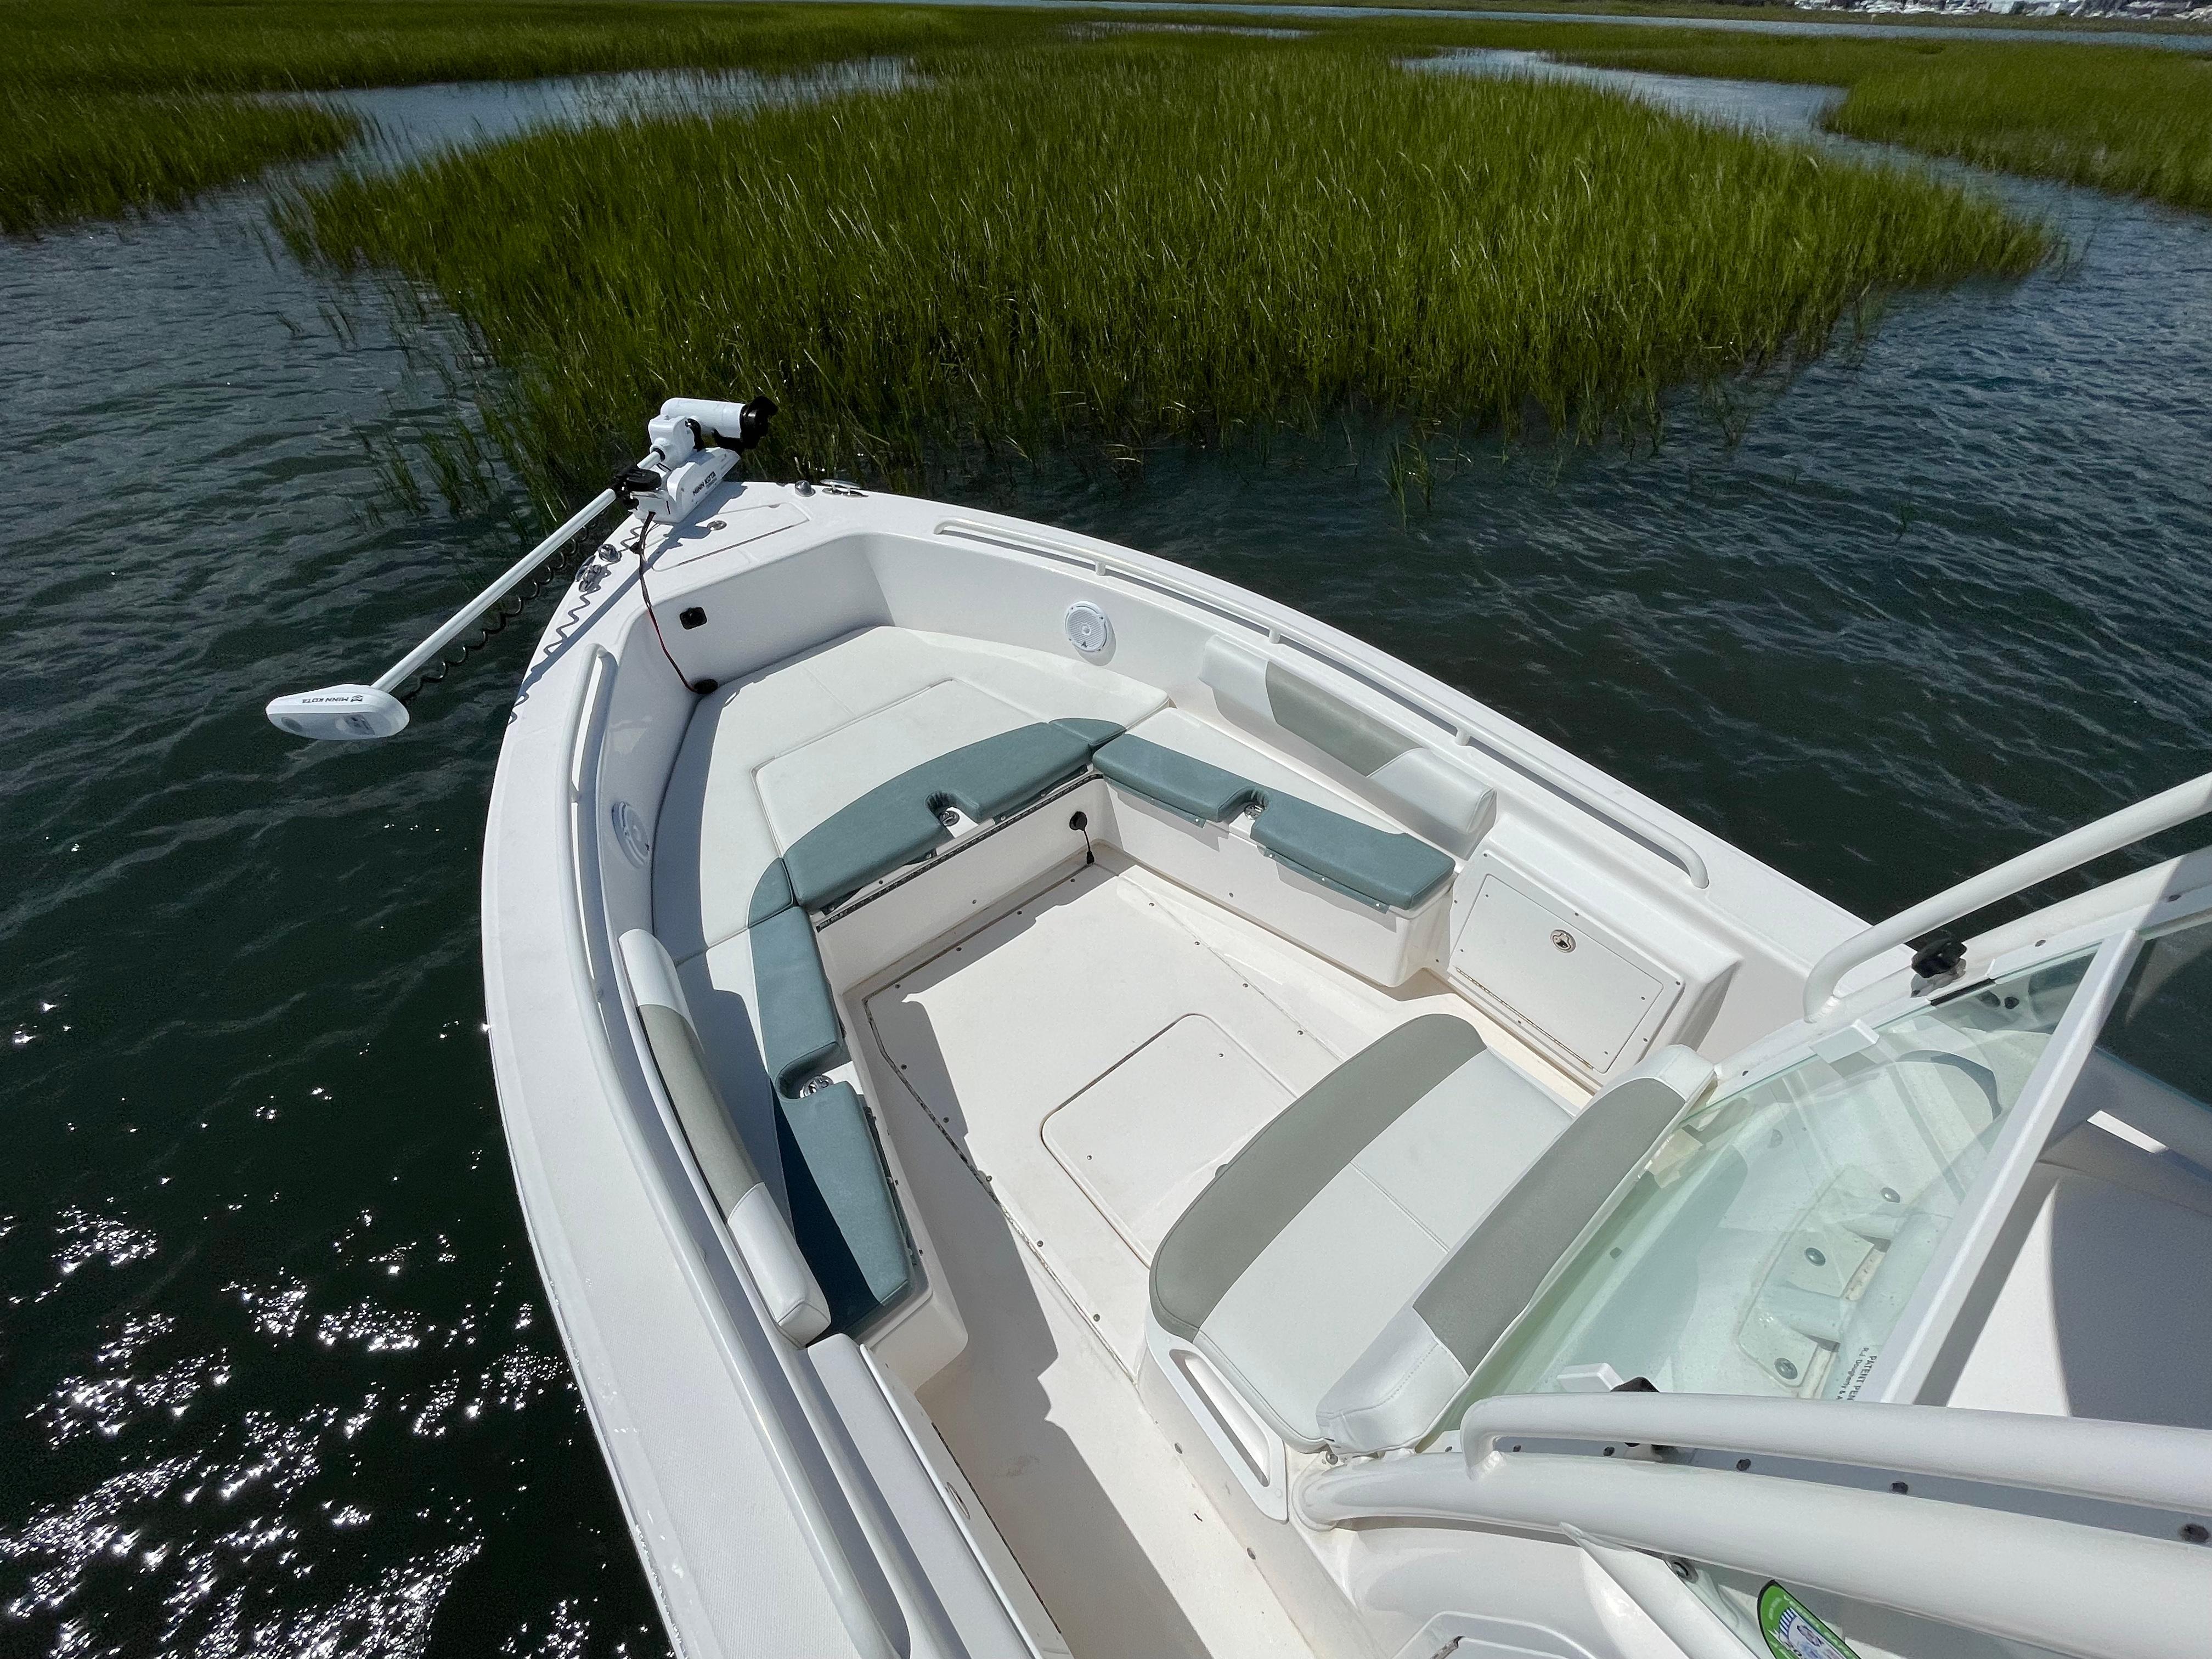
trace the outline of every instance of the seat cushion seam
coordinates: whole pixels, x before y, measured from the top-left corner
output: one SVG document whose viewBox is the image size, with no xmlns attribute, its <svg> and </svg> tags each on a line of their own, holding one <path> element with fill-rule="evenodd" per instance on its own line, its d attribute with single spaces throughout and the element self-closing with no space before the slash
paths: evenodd
<svg viewBox="0 0 2212 1659">
<path fill-rule="evenodd" d="M 1403 1202 L 1366 1170 L 1360 1169 L 1356 1161 L 1346 1166 L 1347 1172 L 1357 1176 L 1378 1195 L 1402 1215 L 1443 1254 L 1449 1252 L 1449 1244 L 1442 1239 Z"/>
<path fill-rule="evenodd" d="M 848 718 L 794 745 L 763 758 L 755 769 L 756 773 L 775 762 L 800 753 L 864 720 L 901 706 L 942 685 L 956 684 L 974 685 L 958 676 L 950 675 L 931 681 L 884 702 L 852 714 Z M 1007 701 L 978 685 L 973 688 L 1002 703 Z M 841 706 L 851 707 L 840 698 Z"/>
</svg>

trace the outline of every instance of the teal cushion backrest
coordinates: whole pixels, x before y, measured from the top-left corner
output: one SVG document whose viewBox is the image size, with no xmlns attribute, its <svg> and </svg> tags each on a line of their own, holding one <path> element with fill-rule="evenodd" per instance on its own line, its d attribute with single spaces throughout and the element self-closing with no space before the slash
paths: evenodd
<svg viewBox="0 0 2212 1659">
<path fill-rule="evenodd" d="M 1251 840 L 1271 855 L 1320 884 L 1376 908 L 1414 908 L 1450 879 L 1455 867 L 1449 855 L 1413 836 L 1377 828 L 1131 733 L 1115 738 L 1097 750 L 1094 764 L 1107 779 L 1196 823 L 1226 823 L 1249 808 L 1259 808 L 1250 830 Z"/>
<path fill-rule="evenodd" d="M 950 836 L 939 814 L 951 805 L 978 822 L 1000 817 L 1085 769 L 1097 746 L 1119 735 L 1121 728 L 1109 722 L 1072 720 L 1029 725 L 968 744 L 930 759 L 871 789 L 795 839 L 782 857 L 793 901 L 817 911 L 834 905 L 878 877 L 925 857 Z"/>
<path fill-rule="evenodd" d="M 832 1329 L 847 1332 L 902 1298 L 912 1286 L 914 1267 L 904 1223 L 885 1176 L 880 1152 L 861 1099 L 849 1084 L 837 1083 L 778 1103 L 779 1136 L 791 1205 L 793 1228 L 803 1254 L 829 1302 Z"/>
</svg>

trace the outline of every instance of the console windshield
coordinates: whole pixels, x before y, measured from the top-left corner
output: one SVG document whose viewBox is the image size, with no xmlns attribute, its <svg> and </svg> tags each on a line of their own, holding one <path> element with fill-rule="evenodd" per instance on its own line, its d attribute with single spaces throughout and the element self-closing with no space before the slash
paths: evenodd
<svg viewBox="0 0 2212 1659">
<path fill-rule="evenodd" d="M 1623 1380 L 1644 1376 L 1662 1390 L 1847 1400 L 1857 1395 L 2087 969 L 2086 951 L 1923 1006 L 1881 1027 L 1874 1045 L 1832 1063 L 1811 1057 L 1697 1109 L 1659 1146 L 1628 1194 L 1474 1378 L 1474 1395 L 1557 1391 L 1563 1370 L 1604 1363 Z"/>
</svg>

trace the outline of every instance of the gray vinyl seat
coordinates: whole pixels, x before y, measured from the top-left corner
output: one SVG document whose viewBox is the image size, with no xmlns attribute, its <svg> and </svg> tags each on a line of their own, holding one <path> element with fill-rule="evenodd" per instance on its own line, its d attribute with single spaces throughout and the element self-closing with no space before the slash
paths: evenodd
<svg viewBox="0 0 2212 1659">
<path fill-rule="evenodd" d="M 1686 1048 L 1667 1048 L 1576 1113 L 1484 1045 L 1472 1024 L 1440 1013 L 1396 1028 L 1331 1073 L 1255 1135 L 1176 1222 L 1157 1252 L 1151 1276 L 1152 1317 L 1167 1334 L 1191 1343 L 1286 1441 L 1304 1449 L 1381 1450 L 1421 1438 L 1578 1235 L 1711 1079 L 1711 1066 Z"/>
</svg>

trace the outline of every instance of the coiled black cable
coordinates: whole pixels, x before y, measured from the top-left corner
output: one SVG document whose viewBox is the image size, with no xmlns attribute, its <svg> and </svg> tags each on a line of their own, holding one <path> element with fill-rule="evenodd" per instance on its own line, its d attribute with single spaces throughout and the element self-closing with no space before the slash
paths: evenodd
<svg viewBox="0 0 2212 1659">
<path fill-rule="evenodd" d="M 589 539 L 580 532 L 544 562 L 525 586 L 519 585 L 485 612 L 475 637 L 452 642 L 438 661 L 411 676 L 393 695 L 402 704 L 409 704 L 426 688 L 441 683 L 472 653 L 479 649 L 526 612 L 528 607 L 556 578 L 565 580 L 590 554 L 581 551 Z"/>
</svg>

